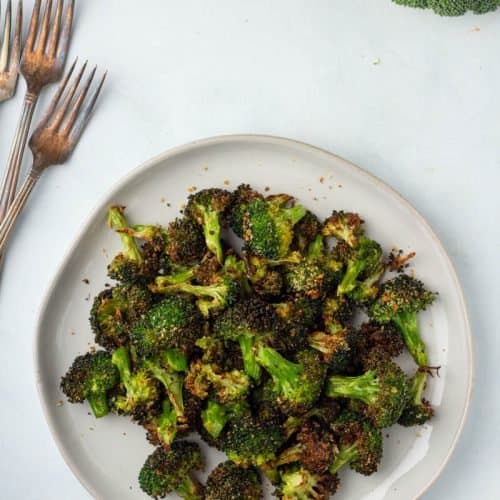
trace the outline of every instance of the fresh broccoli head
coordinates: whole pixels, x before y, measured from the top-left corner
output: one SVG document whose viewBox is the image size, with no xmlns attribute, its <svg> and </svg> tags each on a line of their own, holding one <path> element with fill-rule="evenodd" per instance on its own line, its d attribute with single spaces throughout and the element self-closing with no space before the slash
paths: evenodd
<svg viewBox="0 0 500 500">
<path fill-rule="evenodd" d="M 407 403 L 409 395 L 409 386 L 406 376 L 399 366 L 393 362 L 386 356 L 374 351 L 369 356 L 365 363 L 367 370 L 363 375 L 353 377 L 337 376 L 332 376 L 327 379 L 325 394 L 329 397 L 340 397 L 353 399 L 364 403 L 363 411 L 376 427 L 383 428 L 393 425 L 400 417 Z"/>
<path fill-rule="evenodd" d="M 306 210 L 303 206 L 299 205 L 287 208 L 286 205 L 293 199 L 285 195 L 278 195 L 265 200 L 253 199 L 247 204 L 245 213 L 243 217 L 243 236 L 250 253 L 270 259 L 282 259 L 289 253 L 293 238 L 293 227 L 304 217 Z"/>
<path fill-rule="evenodd" d="M 98 418 L 102 417 L 108 414 L 109 408 L 107 399 L 109 391 L 116 387 L 119 383 L 119 375 L 117 370 L 111 361 L 111 355 L 104 351 L 99 351 L 78 356 L 61 380 L 61 389 L 71 403 L 81 403 L 85 400 L 88 401 L 94 415 Z"/>
<path fill-rule="evenodd" d="M 417 313 L 433 303 L 437 295 L 425 289 L 422 282 L 405 274 L 401 274 L 396 277 L 382 284 L 379 298 L 370 307 L 369 314 L 372 319 L 382 324 L 392 322 L 399 328 L 408 349 L 414 359 L 419 366 L 427 366 L 428 362 L 425 344 L 419 333 Z"/>
<path fill-rule="evenodd" d="M 258 474 L 256 470 L 252 468 L 246 468 L 239 467 L 231 461 L 227 461 L 218 465 L 208 476 L 205 491 L 205 500 L 259 500 L 264 497 L 261 482 Z"/>
<path fill-rule="evenodd" d="M 90 315 L 90 321 L 91 327 L 95 335 L 95 341 L 104 348 L 111 350 L 127 344 L 129 341 L 129 332 L 131 328 L 151 306 L 151 295 L 149 291 L 141 286 L 126 284 L 107 289 L 103 291 L 95 297 Z"/>
<path fill-rule="evenodd" d="M 188 299 L 178 296 L 171 296 L 156 305 L 144 314 L 142 320 L 133 327 L 130 333 L 130 340 L 139 356 L 144 357 L 155 355 L 166 349 L 177 349 L 185 353 L 189 352 L 193 348 L 196 341 L 202 334 L 202 319 L 195 305 Z"/>
<path fill-rule="evenodd" d="M 202 227 L 207 248 L 215 255 L 221 264 L 223 261 L 223 252 L 220 238 L 221 232 L 221 228 L 225 221 L 226 213 L 230 206 L 232 199 L 231 193 L 221 189 L 214 188 L 202 190 L 189 196 L 189 200 L 185 210 L 186 215 L 196 221 Z"/>
<path fill-rule="evenodd" d="M 334 461 L 329 468 L 330 472 L 334 474 L 347 464 L 354 470 L 359 473 L 365 475 L 370 475 L 376 472 L 381 461 L 383 450 L 382 436 L 381 431 L 352 412 L 345 411 L 339 418 L 333 428 L 338 444 L 339 449 Z"/>
<path fill-rule="evenodd" d="M 171 260 L 177 264 L 186 265 L 201 261 L 207 249 L 204 237 L 198 224 L 193 219 L 186 217 L 178 218 L 169 224 L 167 231 L 167 235 L 166 252 Z"/>
<path fill-rule="evenodd" d="M 410 395 L 410 399 L 398 421 L 399 424 L 406 427 L 424 424 L 434 416 L 434 410 L 430 403 L 422 396 L 425 389 L 428 375 L 425 371 L 420 370 L 411 378 Z"/>
<path fill-rule="evenodd" d="M 202 500 L 204 496 L 203 488 L 193 475 L 193 470 L 200 470 L 204 467 L 200 449 L 196 443 L 187 441 L 177 441 L 171 444 L 170 450 L 166 451 L 162 448 L 157 448 L 146 460 L 139 474 L 139 483 L 141 488 L 145 493 L 154 498 L 163 498 L 168 494 L 175 491 L 180 497 L 189 500 Z"/>
</svg>

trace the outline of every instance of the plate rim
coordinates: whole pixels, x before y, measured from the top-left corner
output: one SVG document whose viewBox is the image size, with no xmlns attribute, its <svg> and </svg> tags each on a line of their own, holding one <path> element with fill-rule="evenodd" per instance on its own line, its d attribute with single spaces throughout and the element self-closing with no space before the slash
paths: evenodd
<svg viewBox="0 0 500 500">
<path fill-rule="evenodd" d="M 344 158 L 323 148 L 298 140 L 281 136 L 262 134 L 224 134 L 195 140 L 170 148 L 135 167 L 113 184 L 99 199 L 78 229 L 75 236 L 71 241 L 54 275 L 45 290 L 37 311 L 35 334 L 32 341 L 32 350 L 36 388 L 44 417 L 57 448 L 70 470 L 87 492 L 95 498 L 100 498 L 92 486 L 80 474 L 77 466 L 66 452 L 62 441 L 56 432 L 43 391 L 43 386 L 40 375 L 41 369 L 40 343 L 42 338 L 42 321 L 56 284 L 77 246 L 78 239 L 89 227 L 97 214 L 101 212 L 107 201 L 111 197 L 131 180 L 161 162 L 195 149 L 225 143 L 242 142 L 255 143 L 259 142 L 284 146 L 293 146 L 329 157 L 341 162 L 344 166 L 355 170 L 361 175 L 368 178 L 379 187 L 397 198 L 428 231 L 433 240 L 442 249 L 444 257 L 456 290 L 463 316 L 466 335 L 467 359 L 470 369 L 463 412 L 457 429 L 443 461 L 427 483 L 414 498 L 418 499 L 433 486 L 448 464 L 462 434 L 470 411 L 475 369 L 474 346 L 470 318 L 462 286 L 452 260 L 445 247 L 428 221 L 409 201 L 390 185 L 372 173 Z"/>
</svg>

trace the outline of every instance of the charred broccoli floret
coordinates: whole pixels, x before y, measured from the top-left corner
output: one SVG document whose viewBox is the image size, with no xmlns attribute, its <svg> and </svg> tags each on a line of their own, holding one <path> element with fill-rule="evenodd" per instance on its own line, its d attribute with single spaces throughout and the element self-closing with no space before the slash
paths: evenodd
<svg viewBox="0 0 500 500">
<path fill-rule="evenodd" d="M 186 388 L 193 394 L 202 399 L 208 397 L 209 391 L 212 389 L 218 400 L 222 404 L 231 402 L 246 397 L 250 389 L 250 380 L 247 374 L 238 370 L 233 370 L 229 372 L 222 372 L 218 366 L 214 364 L 207 364 L 200 360 L 191 363 L 190 369 L 186 378 L 185 383 Z"/>
<path fill-rule="evenodd" d="M 360 350 L 363 355 L 365 355 L 375 349 L 380 350 L 385 353 L 390 357 L 396 357 L 403 353 L 404 347 L 404 343 L 401 334 L 396 326 L 391 323 L 381 324 L 371 321 L 361 325 L 360 332 Z"/>
<path fill-rule="evenodd" d="M 179 431 L 176 411 L 168 399 L 162 402 L 162 412 L 158 415 L 156 415 L 149 419 L 143 424 L 147 432 L 147 438 L 150 443 L 156 446 L 161 446 L 168 450 L 176 438 Z"/>
<path fill-rule="evenodd" d="M 126 347 L 119 347 L 113 354 L 111 358 L 113 364 L 118 370 L 121 384 L 125 390 L 125 394 L 117 394 L 112 399 L 112 406 L 115 411 L 121 414 L 136 415 L 152 405 L 159 399 L 159 394 L 157 381 L 153 378 L 147 370 L 143 368 L 139 368 L 134 372 L 132 372 L 130 355 Z"/>
<path fill-rule="evenodd" d="M 239 419 L 251 417 L 251 411 L 248 403 L 244 400 L 234 402 L 223 405 L 214 400 L 210 399 L 207 403 L 206 407 L 201 413 L 202 423 L 204 428 L 209 435 L 216 439 L 218 439 L 227 423 L 234 419 Z"/>
<path fill-rule="evenodd" d="M 201 261 L 207 249 L 204 237 L 198 224 L 193 219 L 186 217 L 178 218 L 169 224 L 167 231 L 167 237 L 166 252 L 171 260 L 177 264 L 188 265 Z"/>
<path fill-rule="evenodd" d="M 131 328 L 151 306 L 151 295 L 148 290 L 137 285 L 126 284 L 107 289 L 103 291 L 95 297 L 90 315 L 90 321 L 91 327 L 95 335 L 95 341 L 100 345 L 108 350 L 112 350 L 129 343 L 129 332 Z"/>
<path fill-rule="evenodd" d="M 208 477 L 205 490 L 205 500 L 259 500 L 264 497 L 261 482 L 256 469 L 239 467 L 231 461 L 226 461 L 214 468 Z"/>
<path fill-rule="evenodd" d="M 382 428 L 391 426 L 399 419 L 407 403 L 409 395 L 409 386 L 406 376 L 399 366 L 393 362 L 386 356 L 374 351 L 368 356 L 365 365 L 368 370 L 362 375 L 353 377 L 337 376 L 332 376 L 327 379 L 325 391 L 326 396 L 349 398 L 364 403 L 363 411 L 376 427 Z"/>
<path fill-rule="evenodd" d="M 281 427 L 272 423 L 264 423 L 248 418 L 229 423 L 222 437 L 222 446 L 229 459 L 238 465 L 244 467 L 254 466 L 259 467 L 276 458 L 276 454 L 278 450 L 282 445 L 284 441 L 284 436 Z"/>
<path fill-rule="evenodd" d="M 404 409 L 397 423 L 406 427 L 424 424 L 434 416 L 434 410 L 430 403 L 423 396 L 426 385 L 428 374 L 424 371 L 419 370 L 411 379 L 410 392 L 410 396 L 409 401 Z"/>
<path fill-rule="evenodd" d="M 427 366 L 428 362 L 425 344 L 419 333 L 417 317 L 418 312 L 423 310 L 434 302 L 436 295 L 425 288 L 422 282 L 405 274 L 401 274 L 382 284 L 379 298 L 370 308 L 369 312 L 372 319 L 382 324 L 392 322 L 399 328 L 408 349 L 417 364 L 422 367 Z"/>
<path fill-rule="evenodd" d="M 354 314 L 354 307 L 352 301 L 348 298 L 344 296 L 330 296 L 324 300 L 322 310 L 322 315 L 325 326 L 331 334 L 344 329 L 352 318 Z"/>
<path fill-rule="evenodd" d="M 311 212 L 308 209 L 305 214 L 299 222 L 294 227 L 294 238 L 292 247 L 304 254 L 309 246 L 316 238 L 321 231 L 321 224 L 318 218 Z"/>
<path fill-rule="evenodd" d="M 221 264 L 223 261 L 223 252 L 220 238 L 222 225 L 224 224 L 227 211 L 231 203 L 232 199 L 231 193 L 225 190 L 213 188 L 202 190 L 189 196 L 188 203 L 185 210 L 186 215 L 196 221 L 202 227 L 207 248 L 215 255 Z"/>
<path fill-rule="evenodd" d="M 278 195 L 273 197 L 269 197 L 265 200 L 259 199 L 254 199 L 247 203 L 243 219 L 243 237 L 249 250 L 253 254 L 271 259 L 280 259 L 285 257 L 289 252 L 293 237 L 293 228 L 304 216 L 307 210 L 301 205 L 286 207 L 293 199 L 286 195 Z"/>
<path fill-rule="evenodd" d="M 238 237 L 243 238 L 244 229 L 243 228 L 243 219 L 246 211 L 246 207 L 249 202 L 255 199 L 264 200 L 263 196 L 258 192 L 253 189 L 249 184 L 240 184 L 232 194 L 232 200 L 230 212 L 230 226 Z"/>
<path fill-rule="evenodd" d="M 193 474 L 194 470 L 202 470 L 204 466 L 199 446 L 195 442 L 183 441 L 177 441 L 171 444 L 170 450 L 166 451 L 162 448 L 157 448 L 146 460 L 139 474 L 139 483 L 141 488 L 145 493 L 154 498 L 163 498 L 168 494 L 175 491 L 180 497 L 189 500 L 202 500 L 204 496 L 203 488 Z"/>
<path fill-rule="evenodd" d="M 279 471 L 279 483 L 275 495 L 282 500 L 328 500 L 337 491 L 339 484 L 339 480 L 337 475 L 327 472 L 320 474 L 314 473 L 296 463 L 295 465 L 288 466 Z"/>
<path fill-rule="evenodd" d="M 311 300 L 305 297 L 292 296 L 287 298 L 283 301 L 279 303 L 273 304 L 278 315 L 285 323 L 290 328 L 301 327 L 307 330 L 313 329 L 317 326 L 321 316 L 321 311 L 322 305 L 321 301 Z"/>
<path fill-rule="evenodd" d="M 370 475 L 377 471 L 382 458 L 383 449 L 382 436 L 381 431 L 355 414 L 347 411 L 342 414 L 333 428 L 338 444 L 338 452 L 334 460 L 329 469 L 332 474 L 336 473 L 343 467 L 348 464 L 352 469 L 361 474 L 366 475 Z"/>
<path fill-rule="evenodd" d="M 362 226 L 364 221 L 355 213 L 340 211 L 333 211 L 331 216 L 325 220 L 322 231 L 323 236 L 332 236 L 341 241 L 345 241 L 350 247 L 357 247 L 361 236 L 363 235 L 364 231 Z"/>
<path fill-rule="evenodd" d="M 304 295 L 311 299 L 318 299 L 322 298 L 326 291 L 327 286 L 326 279 L 326 274 L 323 268 L 314 261 L 305 260 L 297 264 L 289 267 L 285 275 L 285 281 L 288 293 Z"/>
<path fill-rule="evenodd" d="M 170 296 L 147 311 L 140 322 L 133 327 L 130 333 L 130 340 L 139 356 L 144 357 L 155 355 L 167 349 L 177 349 L 185 353 L 189 352 L 193 347 L 196 341 L 202 334 L 202 319 L 196 307 L 190 300 L 180 296 Z"/>
<path fill-rule="evenodd" d="M 103 350 L 79 356 L 75 359 L 66 374 L 62 377 L 60 387 L 71 403 L 81 403 L 85 400 L 88 401 L 94 415 L 98 418 L 102 417 L 108 414 L 109 410 L 108 401 L 108 392 L 119 384 L 119 375 L 117 370 L 111 361 L 111 355 Z"/>
</svg>

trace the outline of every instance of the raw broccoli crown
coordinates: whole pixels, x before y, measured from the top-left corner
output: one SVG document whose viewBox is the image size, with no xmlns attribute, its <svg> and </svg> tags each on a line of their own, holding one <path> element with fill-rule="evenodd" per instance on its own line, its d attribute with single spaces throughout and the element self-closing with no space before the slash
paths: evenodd
<svg viewBox="0 0 500 500">
<path fill-rule="evenodd" d="M 189 217 L 178 218 L 169 224 L 167 231 L 168 239 L 167 237 L 166 251 L 170 259 L 174 262 L 178 264 L 188 265 L 201 260 L 207 250 L 203 234 L 200 230 L 199 225 L 190 218 Z"/>
<path fill-rule="evenodd" d="M 430 8 L 439 15 L 446 16 L 460 16 L 464 14 L 468 11 L 472 11 L 477 14 L 481 14 L 496 10 L 500 4 L 500 0 L 392 0 L 397 4 L 410 7 L 423 8 Z"/>
<path fill-rule="evenodd" d="M 189 350 L 200 336 L 202 332 L 200 315 L 195 305 L 189 300 L 180 296 L 175 295 L 167 298 L 146 312 L 143 318 L 131 331 L 130 335 L 132 343 L 140 356 L 149 356 L 167 348 L 177 348 L 183 351 Z"/>
<path fill-rule="evenodd" d="M 396 4 L 417 8 L 427 8 L 428 6 L 428 0 L 393 0 Z"/>
<path fill-rule="evenodd" d="M 280 426 L 269 423 L 265 424 L 248 418 L 235 422 L 230 422 L 223 434 L 223 449 L 229 459 L 238 465 L 244 467 L 254 466 L 259 467 L 276 458 L 276 454 L 278 450 L 282 445 L 284 441 L 283 433 Z"/>
<path fill-rule="evenodd" d="M 179 489 L 193 470 L 198 470 L 203 468 L 203 463 L 200 448 L 196 443 L 187 441 L 177 441 L 171 444 L 170 450 L 166 451 L 162 448 L 157 448 L 146 460 L 139 474 L 139 483 L 142 490 L 146 493 L 154 498 L 164 497 L 169 493 Z"/>
<path fill-rule="evenodd" d="M 97 343 L 107 349 L 111 350 L 126 344 L 129 340 L 129 331 L 132 325 L 138 321 L 141 317 L 151 306 L 151 295 L 148 290 L 137 285 L 120 285 L 103 291 L 95 297 L 90 315 L 90 323 Z"/>
<path fill-rule="evenodd" d="M 214 468 L 207 479 L 205 494 L 205 500 L 260 500 L 263 496 L 262 486 L 257 471 L 251 468 L 242 468 L 230 461 L 226 461 Z"/>
<path fill-rule="evenodd" d="M 310 472 L 305 468 L 297 464 L 283 468 L 279 472 L 279 480 L 278 487 L 274 494 L 281 500 L 328 500 L 337 491 L 339 484 L 338 476 L 327 472 L 320 474 Z"/>
<path fill-rule="evenodd" d="M 435 294 L 425 289 L 422 282 L 405 274 L 401 274 L 396 277 L 382 284 L 379 297 L 370 308 L 370 316 L 376 321 L 382 323 L 386 323 L 394 319 L 401 314 L 409 314 L 416 313 L 424 309 L 435 301 Z"/>
</svg>

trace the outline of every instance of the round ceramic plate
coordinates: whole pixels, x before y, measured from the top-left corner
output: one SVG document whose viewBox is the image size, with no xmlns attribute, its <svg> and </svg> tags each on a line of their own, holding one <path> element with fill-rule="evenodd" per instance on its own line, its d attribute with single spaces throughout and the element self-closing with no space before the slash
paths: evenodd
<svg viewBox="0 0 500 500">
<path fill-rule="evenodd" d="M 471 336 L 462 292 L 451 262 L 438 239 L 424 219 L 398 194 L 378 179 L 338 157 L 308 145 L 281 138 L 258 136 L 227 136 L 200 141 L 170 151 L 148 162 L 126 178 L 102 201 L 88 221 L 62 264 L 42 306 L 35 346 L 35 369 L 41 399 L 48 423 L 61 452 L 74 473 L 93 496 L 102 499 L 132 500 L 146 497 L 138 488 L 137 473 L 151 449 L 141 428 L 124 418 L 112 416 L 97 420 L 90 414 L 88 405 L 69 405 L 58 387 L 60 379 L 76 355 L 86 352 L 93 342 L 88 320 L 92 297 L 105 287 L 107 262 L 119 249 L 119 240 L 105 225 L 106 208 L 111 204 L 126 204 L 128 216 L 136 223 L 166 223 L 176 217 L 190 190 L 215 186 L 233 188 L 242 183 L 248 183 L 262 191 L 290 193 L 319 216 L 326 217 L 333 208 L 359 212 L 365 220 L 367 233 L 388 249 L 393 247 L 417 251 L 412 268 L 431 290 L 439 291 L 439 298 L 431 308 L 419 317 L 422 334 L 428 346 L 430 363 L 441 366 L 440 376 L 430 380 L 426 396 L 436 408 L 436 417 L 429 425 L 409 429 L 393 426 L 385 439 L 384 456 L 379 472 L 366 478 L 347 470 L 341 472 L 342 486 L 335 498 L 372 500 L 416 498 L 432 484 L 447 462 L 460 434 L 466 414 L 471 390 L 472 362 Z M 219 452 L 206 449 L 207 471 L 224 458 Z"/>
</svg>

